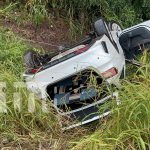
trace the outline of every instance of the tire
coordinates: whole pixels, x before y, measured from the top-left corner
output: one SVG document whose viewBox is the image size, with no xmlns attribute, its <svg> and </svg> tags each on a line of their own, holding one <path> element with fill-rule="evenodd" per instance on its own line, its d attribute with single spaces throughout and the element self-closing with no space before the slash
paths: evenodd
<svg viewBox="0 0 150 150">
<path fill-rule="evenodd" d="M 122 27 L 121 26 L 118 22 L 114 21 L 110 21 L 108 24 L 109 30 L 111 31 L 122 31 Z M 118 30 L 117 29 L 118 26 Z"/>
<path fill-rule="evenodd" d="M 101 18 L 99 19 L 96 21 L 95 20 L 94 27 L 95 31 L 98 36 L 101 36 L 105 34 L 106 35 L 109 37 L 110 35 L 109 34 L 109 30 L 105 21 Z"/>
<path fill-rule="evenodd" d="M 28 50 L 24 55 L 23 59 L 25 66 L 29 69 L 34 68 L 34 69 L 39 67 L 41 63 L 40 62 L 40 55 L 36 52 L 32 50 Z"/>
</svg>

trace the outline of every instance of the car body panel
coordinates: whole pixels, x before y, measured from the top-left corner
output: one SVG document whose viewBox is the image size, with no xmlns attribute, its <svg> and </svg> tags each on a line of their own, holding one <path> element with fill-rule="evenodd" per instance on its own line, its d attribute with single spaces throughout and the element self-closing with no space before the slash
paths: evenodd
<svg viewBox="0 0 150 150">
<path fill-rule="evenodd" d="M 107 36 L 103 35 L 104 36 L 97 40 L 96 41 L 87 51 L 69 59 L 62 62 L 44 70 L 33 75 L 28 75 L 24 74 L 26 81 L 28 89 L 36 93 L 37 93 L 37 91 L 41 92 L 41 96 L 40 97 L 44 99 L 47 97 L 46 90 L 47 86 L 55 83 L 76 73 L 81 72 L 81 71 L 89 68 L 90 69 L 94 70 L 100 74 L 113 67 L 116 67 L 118 71 L 118 74 L 114 77 L 112 79 L 108 79 L 108 82 L 116 84 L 122 72 L 123 67 L 125 64 L 125 60 L 123 55 L 122 54 L 122 49 L 120 49 L 121 53 L 118 53 L 111 42 L 109 40 Z M 108 49 L 108 53 L 105 52 L 101 44 L 102 41 L 106 41 Z"/>
<path fill-rule="evenodd" d="M 139 24 L 121 31 L 112 31 L 110 30 L 109 34 L 104 34 L 96 38 L 88 45 L 81 44 L 64 52 L 60 53 L 52 58 L 50 62 L 45 66 L 43 70 L 40 71 L 35 74 L 29 74 L 25 73 L 24 76 L 28 89 L 33 92 L 37 94 L 41 99 L 47 100 L 48 96 L 47 91 L 47 87 L 68 78 L 85 70 L 92 70 L 97 73 L 100 77 L 106 81 L 106 83 L 111 84 L 118 86 L 120 85 L 119 80 L 124 70 L 124 75 L 125 73 L 126 59 L 125 52 L 119 40 L 121 36 L 129 32 L 142 27 L 146 29 L 150 33 L 150 21 L 146 21 L 146 22 Z M 62 112 L 57 106 L 54 102 L 54 106 L 60 115 L 65 116 L 70 116 L 70 114 L 73 119 L 72 115 L 77 114 L 81 115 L 79 118 L 85 113 L 87 117 L 86 111 L 90 113 L 91 109 L 96 110 L 96 115 L 94 115 L 90 118 L 84 120 L 83 118 L 79 121 L 73 124 L 68 127 L 64 127 L 64 129 L 70 129 L 96 120 L 109 114 L 111 111 L 109 110 L 100 115 L 98 112 L 98 107 L 100 107 L 101 102 L 105 102 L 109 100 L 114 98 L 114 94 L 118 100 L 118 95 L 112 90 L 112 95 L 108 95 L 92 103 L 78 109 L 66 112 Z M 85 48 L 88 46 L 87 50 L 77 55 L 72 55 L 72 57 L 69 57 L 60 62 L 49 65 L 55 61 L 67 56 L 83 48 Z M 107 72 L 110 68 L 115 68 L 118 73 L 108 78 L 103 77 L 104 72 Z M 104 42 L 106 47 L 102 43 Z M 116 100 L 117 105 L 119 104 Z M 111 36 L 111 38 L 107 36 Z M 79 99 L 82 100 L 82 98 Z"/>
</svg>

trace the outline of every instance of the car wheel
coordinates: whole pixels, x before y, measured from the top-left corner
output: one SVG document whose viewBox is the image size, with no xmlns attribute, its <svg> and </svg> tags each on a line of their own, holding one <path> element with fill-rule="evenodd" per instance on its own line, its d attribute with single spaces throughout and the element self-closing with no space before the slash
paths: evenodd
<svg viewBox="0 0 150 150">
<path fill-rule="evenodd" d="M 29 69 L 34 68 L 38 68 L 39 67 L 41 63 L 40 62 L 41 57 L 40 56 L 38 53 L 32 50 L 28 50 L 24 55 L 23 59 L 25 66 Z"/>
<path fill-rule="evenodd" d="M 110 22 L 109 22 L 108 26 L 110 31 L 122 31 L 122 27 L 121 26 L 118 22 L 112 21 Z"/>
</svg>

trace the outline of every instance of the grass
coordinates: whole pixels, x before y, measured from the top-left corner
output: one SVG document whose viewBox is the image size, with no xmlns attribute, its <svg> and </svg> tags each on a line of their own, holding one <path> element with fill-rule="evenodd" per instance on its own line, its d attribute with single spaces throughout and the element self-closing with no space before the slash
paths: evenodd
<svg viewBox="0 0 150 150">
<path fill-rule="evenodd" d="M 33 113 L 28 112 L 28 100 L 29 92 L 25 89 L 20 89 L 22 97 L 22 108 L 20 112 L 14 108 L 13 103 L 13 93 L 17 91 L 14 87 L 13 83 L 22 80 L 21 75 L 24 69 L 22 62 L 22 56 L 24 52 L 28 49 L 28 46 L 16 37 L 10 30 L 6 29 L 0 29 L 0 75 L 0 81 L 6 82 L 7 87 L 5 91 L 6 95 L 7 105 L 7 113 L 0 113 L 0 139 L 2 142 L 1 147 L 12 147 L 16 148 L 17 147 L 21 149 L 27 148 L 28 149 L 40 148 L 64 149 L 85 149 L 89 150 L 94 149 L 100 149 L 104 150 L 113 149 L 125 150 L 123 149 L 144 150 L 149 149 L 150 141 L 149 142 L 150 134 L 150 118 L 149 120 L 150 112 L 150 95 L 149 91 L 150 81 L 150 66 L 147 54 L 143 55 L 141 60 L 145 65 L 139 68 L 136 68 L 136 73 L 132 75 L 132 77 L 127 80 L 122 80 L 122 89 L 118 91 L 122 104 L 119 106 L 114 105 L 112 114 L 110 117 L 102 119 L 96 127 L 96 131 L 91 133 L 90 128 L 88 132 L 83 131 L 79 128 L 68 132 L 69 133 L 63 133 L 60 128 L 58 118 L 53 109 L 49 108 L 50 109 L 49 113 L 43 113 L 41 109 L 41 101 L 36 100 L 36 111 Z"/>
<path fill-rule="evenodd" d="M 50 110 L 49 113 L 44 113 L 41 108 L 41 101 L 36 97 L 36 110 L 34 113 L 28 112 L 28 105 L 29 93 L 27 89 L 23 88 L 19 90 L 22 96 L 22 104 L 21 111 L 14 109 L 13 100 L 13 94 L 16 90 L 13 84 L 15 82 L 22 81 L 22 74 L 24 70 L 24 67 L 22 63 L 22 57 L 23 53 L 27 50 L 29 46 L 22 41 L 17 38 L 10 30 L 0 28 L 0 82 L 6 82 L 6 89 L 3 89 L 3 93 L 6 93 L 7 109 L 7 113 L 0 113 L 0 148 L 7 148 L 11 149 L 15 148 L 22 149 L 57 149 L 90 150 L 97 150 L 101 149 L 104 150 L 114 150 L 112 149 L 121 150 L 145 150 L 150 149 L 150 117 L 150 94 L 149 90 L 150 82 L 150 62 L 148 59 L 147 54 L 143 55 L 141 60 L 144 65 L 141 67 L 136 67 L 134 74 L 133 74 L 125 80 L 122 80 L 122 87 L 119 91 L 120 99 L 122 103 L 118 106 L 114 105 L 113 107 L 111 116 L 107 118 L 101 119 L 99 124 L 92 124 L 88 130 L 78 128 L 65 133 L 61 131 L 59 123 L 59 117 L 52 108 L 50 102 L 48 106 Z M 74 37 L 75 33 L 80 30 L 71 22 L 70 23 L 73 30 L 71 34 Z M 0 12 L 3 16 L 8 15 L 9 9 L 13 6 L 11 5 L 5 9 Z M 94 132 L 91 131 L 92 126 L 96 126 Z M 37 17 L 37 21 L 41 20 Z M 106 11 L 105 14 L 108 15 Z"/>
<path fill-rule="evenodd" d="M 145 17 L 148 17 L 144 19 L 148 19 L 149 13 L 147 9 L 147 11 L 142 7 L 141 7 L 139 12 L 139 5 L 142 6 L 142 4 L 137 4 L 134 2 L 130 2 L 127 0 L 117 1 L 119 0 L 114 0 L 113 2 L 110 0 L 86 0 L 82 1 L 72 0 L 73 1 L 67 0 L 60 1 L 52 0 L 51 1 L 45 0 L 46 1 L 38 0 L 28 0 L 24 1 L 17 1 L 17 7 L 23 9 L 24 13 L 26 11 L 37 25 L 40 25 L 43 20 L 51 14 L 52 16 L 56 17 L 55 19 L 62 17 L 62 16 L 66 18 L 70 21 L 75 20 L 81 23 L 81 25 L 85 24 L 87 26 L 86 27 L 97 18 L 101 16 L 102 16 L 108 20 L 112 20 L 112 19 L 120 21 L 124 27 L 134 24 L 142 20 L 142 17 L 147 13 Z M 8 0 L 8 4 L 12 2 L 11 0 L 10 1 Z M 5 3 L 7 2 L 2 2 Z M 142 3 L 144 2 L 139 2 Z"/>
<path fill-rule="evenodd" d="M 93 150 L 99 149 L 106 150 L 110 149 L 111 150 L 115 149 L 120 150 L 145 150 L 150 149 L 150 117 L 149 119 L 150 111 L 150 94 L 148 88 L 149 90 L 150 82 L 150 63 L 148 59 L 145 59 L 150 55 L 144 54 L 141 59 L 142 63 L 144 60 L 145 64 L 141 67 L 137 68 L 136 72 L 132 77 L 128 77 L 128 80 L 122 80 L 122 88 L 119 92 L 119 97 L 121 101 L 121 106 L 120 104 L 117 108 L 116 105 L 113 109 L 112 114 L 109 119 L 102 121 L 100 126 L 96 129 L 95 133 L 92 134 L 84 137 L 80 140 L 75 142 L 76 146 L 72 149 L 83 149 L 88 150 L 95 149 Z"/>
<path fill-rule="evenodd" d="M 47 16 L 48 18 L 48 11 L 46 7 L 46 3 L 48 3 L 48 2 L 47 0 L 44 2 L 41 0 L 30 0 L 32 1 L 27 1 L 26 6 L 25 6 L 27 9 L 29 13 L 29 14 L 36 25 L 38 26 L 44 21 Z"/>
<path fill-rule="evenodd" d="M 21 76 L 23 72 L 24 68 L 22 61 L 22 57 L 23 53 L 27 50 L 28 46 L 23 42 L 16 37 L 10 30 L 1 28 L 0 31 L 0 82 L 6 82 L 6 88 L 1 91 L 0 98 L 2 98 L 2 94 L 6 94 L 7 113 L 0 113 L 0 140 L 1 142 L 0 147 L 3 148 L 8 147 L 6 148 L 33 149 L 38 148 L 44 149 L 44 148 L 48 149 L 52 148 L 53 149 L 62 149 L 62 148 L 66 149 L 68 146 L 67 140 L 69 136 L 71 138 L 71 133 L 70 135 L 64 134 L 61 130 L 58 119 L 60 119 L 52 108 L 50 103 L 48 103 L 49 112 L 45 114 L 42 110 L 42 101 L 36 98 L 35 105 L 35 112 L 32 113 L 28 111 L 28 105 L 29 93 L 26 88 L 22 88 L 18 90 L 14 88 L 14 82 L 23 81 Z M 13 96 L 14 92 L 20 92 L 21 96 L 21 112 L 19 109 L 15 109 L 13 104 L 14 100 Z M 1 101 L 1 107 L 3 104 Z M 65 136 L 67 136 L 64 140 Z"/>
</svg>

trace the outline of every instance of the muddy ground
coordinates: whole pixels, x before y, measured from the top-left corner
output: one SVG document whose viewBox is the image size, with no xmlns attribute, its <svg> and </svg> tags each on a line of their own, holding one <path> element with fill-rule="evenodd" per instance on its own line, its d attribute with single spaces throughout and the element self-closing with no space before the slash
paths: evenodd
<svg viewBox="0 0 150 150">
<path fill-rule="evenodd" d="M 62 19 L 57 20 L 53 23 L 48 23 L 48 21 L 44 21 L 40 26 L 36 26 L 36 25 L 32 23 L 28 23 L 19 25 L 14 21 L 5 18 L 4 20 L 3 18 L 2 25 L 5 27 L 10 29 L 16 34 L 20 37 L 24 39 L 27 39 L 27 42 L 33 45 L 35 46 L 33 47 L 39 47 L 47 51 L 55 52 L 57 51 L 59 46 L 66 46 L 70 45 L 75 41 L 71 41 L 69 37 L 69 27 L 67 23 Z"/>
</svg>

